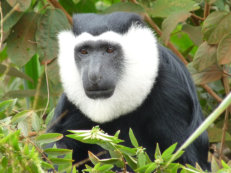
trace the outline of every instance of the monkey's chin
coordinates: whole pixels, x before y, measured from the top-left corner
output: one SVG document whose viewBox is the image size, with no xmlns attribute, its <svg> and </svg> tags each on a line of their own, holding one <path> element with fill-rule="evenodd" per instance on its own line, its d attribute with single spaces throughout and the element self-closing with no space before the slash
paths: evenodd
<svg viewBox="0 0 231 173">
<path fill-rule="evenodd" d="M 113 89 L 99 90 L 85 90 L 86 95 L 90 98 L 93 99 L 106 99 L 112 96 L 114 92 L 114 87 Z"/>
</svg>

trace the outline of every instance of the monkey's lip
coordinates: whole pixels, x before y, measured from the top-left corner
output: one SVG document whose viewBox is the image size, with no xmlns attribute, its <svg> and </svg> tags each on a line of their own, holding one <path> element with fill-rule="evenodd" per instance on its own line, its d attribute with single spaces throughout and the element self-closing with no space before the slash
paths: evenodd
<svg viewBox="0 0 231 173">
<path fill-rule="evenodd" d="M 101 98 L 108 98 L 113 95 L 114 91 L 114 88 L 109 88 L 111 89 L 96 90 L 85 90 L 86 95 L 90 98 L 94 99 Z"/>
</svg>

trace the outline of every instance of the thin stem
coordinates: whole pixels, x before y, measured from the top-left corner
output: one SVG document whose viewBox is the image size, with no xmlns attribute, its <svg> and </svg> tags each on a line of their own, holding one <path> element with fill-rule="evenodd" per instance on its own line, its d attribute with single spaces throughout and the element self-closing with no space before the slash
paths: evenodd
<svg viewBox="0 0 231 173">
<path fill-rule="evenodd" d="M 2 49 L 3 39 L 3 16 L 2 5 L 0 1 L 0 11 L 1 21 L 1 25 L 0 23 L 1 27 L 0 34 L 1 34 L 0 41 L 0 51 Z"/>
<path fill-rule="evenodd" d="M 45 108 L 42 114 L 42 116 L 46 113 L 49 103 L 50 97 L 49 88 L 49 84 L 47 72 L 47 63 L 45 63 L 45 75 L 46 79 L 47 91 L 47 96 L 48 94 L 47 99 L 47 103 Z"/>
<path fill-rule="evenodd" d="M 165 167 L 167 167 L 176 157 L 180 152 L 186 148 L 198 137 L 216 120 L 224 111 L 226 109 L 230 106 L 231 102 L 231 92 L 221 103 L 207 118 L 196 130 L 183 144 L 171 158 L 168 162 Z"/>
</svg>

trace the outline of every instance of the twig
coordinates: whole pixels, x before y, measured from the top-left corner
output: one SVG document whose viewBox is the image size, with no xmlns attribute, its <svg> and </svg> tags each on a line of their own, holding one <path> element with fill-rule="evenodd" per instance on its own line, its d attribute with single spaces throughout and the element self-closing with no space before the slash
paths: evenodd
<svg viewBox="0 0 231 173">
<path fill-rule="evenodd" d="M 60 4 L 57 0 L 47 0 L 56 8 L 58 8 L 62 10 L 66 16 L 70 24 L 73 25 L 73 21 L 71 16 L 69 14 Z"/>
<path fill-rule="evenodd" d="M 205 19 L 201 17 L 196 15 L 193 13 L 191 13 L 191 17 L 192 17 L 198 20 L 202 21 L 206 20 Z"/>
<path fill-rule="evenodd" d="M 223 153 L 225 140 L 225 135 L 228 128 L 228 123 L 229 115 L 231 107 L 229 107 L 226 109 L 224 123 L 222 131 L 221 145 L 219 155 L 220 156 L 219 159 L 221 161 L 223 157 Z M 222 79 L 226 94 L 227 95 L 228 95 L 230 91 L 229 82 L 228 76 L 225 75 L 224 74 Z M 222 70 L 225 71 L 225 70 L 226 69 Z"/>
<path fill-rule="evenodd" d="M 208 85 L 204 84 L 202 84 L 201 87 L 202 87 L 213 97 L 218 101 L 216 102 L 220 102 L 218 103 L 222 102 L 222 98 L 219 97 Z"/>
<path fill-rule="evenodd" d="M 203 16 L 204 20 L 206 19 L 210 12 L 210 4 L 207 2 L 205 2 L 204 16 L 204 18 Z"/>
<path fill-rule="evenodd" d="M 28 142 L 32 144 L 36 149 L 43 157 L 49 164 L 53 165 L 53 164 L 50 160 L 38 146 L 32 141 L 28 138 L 27 137 Z M 56 170 L 53 168 L 52 167 L 53 172 L 56 173 Z"/>
<path fill-rule="evenodd" d="M 46 79 L 47 91 L 47 96 L 48 94 L 47 99 L 47 103 L 45 108 L 42 114 L 42 116 L 46 113 L 49 103 L 50 96 L 49 89 L 49 83 L 47 73 L 47 63 L 45 63 L 45 75 Z"/>
<path fill-rule="evenodd" d="M 40 90 L 42 83 L 42 79 L 43 75 L 42 74 L 40 78 L 39 76 L 38 83 L 36 88 L 35 99 L 34 97 L 33 107 L 32 105 L 33 110 L 35 110 L 38 102 L 40 91 Z"/>
<path fill-rule="evenodd" d="M 6 15 L 3 19 L 2 22 L 4 23 L 6 19 L 12 15 L 17 9 L 19 7 L 19 3 L 17 3 Z"/>
<path fill-rule="evenodd" d="M 2 5 L 0 1 L 0 11 L 1 21 L 1 25 L 0 23 L 1 27 L 0 34 L 1 34 L 0 41 L 0 51 L 2 49 L 3 39 L 3 16 Z"/>
</svg>

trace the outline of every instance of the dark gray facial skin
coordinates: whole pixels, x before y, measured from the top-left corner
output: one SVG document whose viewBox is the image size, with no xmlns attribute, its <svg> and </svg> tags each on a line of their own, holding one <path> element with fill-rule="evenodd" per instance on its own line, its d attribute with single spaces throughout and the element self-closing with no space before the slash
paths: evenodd
<svg viewBox="0 0 231 173">
<path fill-rule="evenodd" d="M 87 96 L 92 99 L 105 99 L 110 97 L 113 95 L 115 88 L 123 69 L 123 54 L 121 46 L 117 44 L 103 41 L 87 41 L 82 44 L 75 47 L 75 60 L 80 74 L 82 79 L 83 87 Z"/>
</svg>

